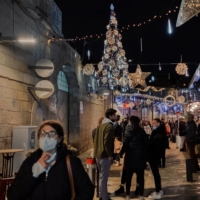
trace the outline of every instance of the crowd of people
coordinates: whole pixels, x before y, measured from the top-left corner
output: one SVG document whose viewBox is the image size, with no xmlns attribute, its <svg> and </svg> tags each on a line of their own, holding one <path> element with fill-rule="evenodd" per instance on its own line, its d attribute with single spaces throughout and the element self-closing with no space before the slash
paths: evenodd
<svg viewBox="0 0 200 200">
<path fill-rule="evenodd" d="M 107 185 L 109 174 L 111 164 L 115 161 L 115 166 L 120 166 L 120 161 L 122 157 L 124 161 L 123 164 L 120 188 L 114 192 L 117 195 L 126 192 L 126 200 L 130 200 L 130 191 L 132 180 L 133 173 L 137 174 L 135 194 L 139 196 L 139 200 L 144 200 L 144 172 L 148 162 L 154 178 L 155 186 L 155 191 L 147 198 L 154 199 L 161 199 L 163 195 L 160 172 L 159 174 L 159 167 L 165 167 L 165 151 L 169 148 L 169 139 L 173 132 L 171 124 L 164 119 L 154 118 L 151 125 L 149 122 L 143 122 L 136 116 L 126 116 L 119 125 L 120 116 L 116 115 L 117 111 L 111 108 L 105 112 L 105 117 L 101 117 L 98 122 L 98 126 L 93 130 L 92 135 L 94 146 L 94 156 L 96 160 L 99 176 L 99 181 L 98 196 L 100 200 L 109 200 L 111 199 L 107 190 Z M 38 130 L 38 138 L 39 148 L 27 157 L 21 166 L 14 181 L 7 191 L 8 200 L 47 200 L 64 200 L 62 199 L 70 200 L 74 199 L 79 200 L 92 200 L 94 195 L 94 186 L 90 180 L 79 158 L 72 155 L 72 152 L 67 149 L 67 145 L 64 141 L 64 133 L 62 125 L 58 121 L 51 120 L 43 122 Z M 181 147 L 180 151 L 188 150 L 192 163 L 192 173 L 200 171 L 196 154 L 195 149 L 199 143 L 200 129 L 200 122 L 197 127 L 193 114 L 189 114 L 186 125 L 184 118 L 179 118 L 178 127 L 179 134 L 181 138 Z"/>
<path fill-rule="evenodd" d="M 165 155 L 166 149 L 170 149 L 169 140 L 176 136 L 176 133 L 180 135 L 181 139 L 181 144 L 180 151 L 185 151 L 187 146 L 187 148 L 192 161 L 192 172 L 197 172 L 199 169 L 197 158 L 195 152 L 195 148 L 198 137 L 197 130 L 197 126 L 194 120 L 194 116 L 189 113 L 187 124 L 185 123 L 184 118 L 179 118 L 179 123 L 175 122 L 175 123 L 162 119 L 157 118 L 153 119 L 152 124 L 147 121 L 142 122 L 137 116 L 125 116 L 121 123 L 119 125 L 120 116 L 116 115 L 117 111 L 113 109 L 108 109 L 105 114 L 105 117 L 95 130 L 94 141 L 94 157 L 96 158 L 99 175 L 99 186 L 98 195 L 100 200 L 110 200 L 111 198 L 107 190 L 107 183 L 111 164 L 114 162 L 115 166 L 120 166 L 120 158 L 124 158 L 120 188 L 115 191 L 115 196 L 125 192 L 126 194 L 125 200 L 130 200 L 130 191 L 133 173 L 137 175 L 136 184 L 135 195 L 139 196 L 139 200 L 144 200 L 144 171 L 147 167 L 148 162 L 153 175 L 155 184 L 155 191 L 147 197 L 153 199 L 162 199 L 163 193 L 159 168 L 165 168 Z M 199 129 L 200 131 L 200 124 Z"/>
</svg>

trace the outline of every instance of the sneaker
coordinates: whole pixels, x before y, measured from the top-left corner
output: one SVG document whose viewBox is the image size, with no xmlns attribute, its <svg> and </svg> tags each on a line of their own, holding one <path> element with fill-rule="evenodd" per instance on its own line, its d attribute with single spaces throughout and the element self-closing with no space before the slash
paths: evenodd
<svg viewBox="0 0 200 200">
<path fill-rule="evenodd" d="M 164 195 L 163 190 L 160 190 L 160 193 L 161 197 Z"/>
<path fill-rule="evenodd" d="M 125 200 L 130 200 L 130 197 L 126 197 Z"/>
<path fill-rule="evenodd" d="M 145 200 L 145 199 L 142 195 L 141 197 L 140 195 L 139 200 Z"/>
<path fill-rule="evenodd" d="M 148 198 L 153 199 L 161 199 L 161 194 L 159 193 L 153 192 L 152 194 L 148 196 Z"/>
<path fill-rule="evenodd" d="M 123 193 L 124 193 L 124 187 L 122 186 L 121 185 L 119 189 L 115 191 L 115 195 L 117 195 Z"/>
</svg>

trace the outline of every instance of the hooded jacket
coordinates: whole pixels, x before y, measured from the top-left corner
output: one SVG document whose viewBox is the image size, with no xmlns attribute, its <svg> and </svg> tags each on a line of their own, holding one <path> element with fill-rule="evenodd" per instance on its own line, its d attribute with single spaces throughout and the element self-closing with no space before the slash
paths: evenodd
<svg viewBox="0 0 200 200">
<path fill-rule="evenodd" d="M 48 177 L 46 178 L 44 173 L 40 174 L 38 178 L 33 177 L 32 170 L 32 166 L 38 161 L 41 156 L 43 152 L 40 148 L 24 161 L 20 168 L 12 185 L 8 190 L 7 194 L 8 200 L 28 200 L 26 199 L 33 200 L 71 200 L 71 190 L 68 172 L 66 164 L 66 156 L 70 154 L 65 145 L 63 145 L 57 153 L 56 163 L 52 166 L 48 173 Z M 92 200 L 94 193 L 94 187 L 85 171 L 79 158 L 70 155 L 70 160 L 74 181 L 76 196 L 75 200 Z"/>
<path fill-rule="evenodd" d="M 94 138 L 94 157 L 99 158 L 104 158 L 113 157 L 114 145 L 114 131 L 113 124 L 111 120 L 107 118 L 104 118 L 101 125 L 98 127 Z"/>
</svg>

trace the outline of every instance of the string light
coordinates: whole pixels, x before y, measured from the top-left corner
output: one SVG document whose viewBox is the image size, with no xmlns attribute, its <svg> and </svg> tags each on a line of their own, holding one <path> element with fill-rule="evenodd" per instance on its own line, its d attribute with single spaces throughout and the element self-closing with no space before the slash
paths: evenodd
<svg viewBox="0 0 200 200">
<path fill-rule="evenodd" d="M 163 17 L 163 16 L 167 15 L 167 16 L 173 13 L 172 11 L 176 12 L 179 8 L 177 5 L 174 9 L 168 10 L 166 14 L 158 15 L 160 16 L 155 15 L 151 18 L 143 22 L 136 24 L 132 24 L 132 26 L 129 24 L 125 27 L 124 25 L 121 29 L 117 30 L 122 33 L 124 29 L 124 31 L 131 29 L 131 27 L 134 27 L 134 28 L 138 27 L 138 28 L 142 26 L 143 25 L 145 25 L 152 22 L 158 18 L 158 19 Z M 103 34 L 96 34 L 92 35 L 87 36 L 89 35 L 87 35 L 83 37 L 79 37 L 77 36 L 74 38 L 68 38 L 70 39 L 63 38 L 55 39 L 57 38 L 52 38 L 51 41 L 67 41 L 65 42 L 72 41 L 79 41 L 88 39 L 93 38 L 95 37 L 99 39 L 105 37 L 105 35 Z"/>
</svg>

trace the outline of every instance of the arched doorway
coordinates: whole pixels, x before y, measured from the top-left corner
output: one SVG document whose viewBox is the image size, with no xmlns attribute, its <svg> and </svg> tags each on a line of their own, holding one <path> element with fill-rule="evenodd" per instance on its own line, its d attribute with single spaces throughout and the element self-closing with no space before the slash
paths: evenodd
<svg viewBox="0 0 200 200">
<path fill-rule="evenodd" d="M 68 94 L 69 88 L 67 79 L 64 72 L 63 71 L 59 71 L 57 78 L 57 84 L 58 88 L 57 95 L 57 116 L 59 120 L 63 125 L 66 133 L 68 136 L 68 108 L 69 110 L 68 101 Z"/>
</svg>

